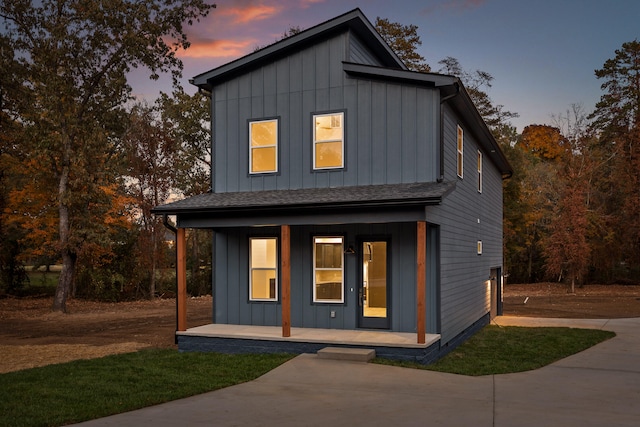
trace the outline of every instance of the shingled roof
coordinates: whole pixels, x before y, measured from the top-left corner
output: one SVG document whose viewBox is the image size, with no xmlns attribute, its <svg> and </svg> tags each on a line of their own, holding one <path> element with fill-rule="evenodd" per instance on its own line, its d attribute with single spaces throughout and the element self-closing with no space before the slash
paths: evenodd
<svg viewBox="0 0 640 427">
<path fill-rule="evenodd" d="M 206 193 L 154 208 L 153 212 L 157 214 L 204 213 L 209 212 L 215 213 L 247 211 L 276 211 L 286 209 L 311 209 L 324 208 L 401 206 L 438 204 L 451 191 L 455 188 L 455 182 L 394 184 L 324 188 L 309 188 L 305 189 L 212 193 Z"/>
</svg>

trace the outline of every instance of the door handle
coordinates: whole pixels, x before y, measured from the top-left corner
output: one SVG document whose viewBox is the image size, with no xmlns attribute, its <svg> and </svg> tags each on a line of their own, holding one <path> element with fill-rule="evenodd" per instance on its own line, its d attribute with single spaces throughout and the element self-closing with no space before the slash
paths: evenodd
<svg viewBox="0 0 640 427">
<path fill-rule="evenodd" d="M 359 296 L 358 300 L 359 302 L 359 306 L 362 307 L 363 305 L 363 288 L 360 288 L 359 291 Z"/>
</svg>

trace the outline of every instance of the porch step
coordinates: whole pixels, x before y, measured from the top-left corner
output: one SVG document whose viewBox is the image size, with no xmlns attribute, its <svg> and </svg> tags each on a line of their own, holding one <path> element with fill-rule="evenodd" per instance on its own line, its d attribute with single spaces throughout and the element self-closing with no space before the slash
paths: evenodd
<svg viewBox="0 0 640 427">
<path fill-rule="evenodd" d="M 324 359 L 345 360 L 351 361 L 368 362 L 375 357 L 375 350 L 373 349 L 352 348 L 330 347 L 326 347 L 317 351 L 317 356 Z"/>
</svg>

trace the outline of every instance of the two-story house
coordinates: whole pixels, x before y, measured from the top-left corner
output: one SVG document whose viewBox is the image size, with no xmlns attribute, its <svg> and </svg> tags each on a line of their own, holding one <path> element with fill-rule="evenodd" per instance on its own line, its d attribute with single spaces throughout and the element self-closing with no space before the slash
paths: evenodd
<svg viewBox="0 0 640 427">
<path fill-rule="evenodd" d="M 376 348 L 379 354 L 430 361 L 480 328 L 500 309 L 502 254 L 502 180 L 511 175 L 511 167 L 457 77 L 409 71 L 358 8 L 300 33 L 195 77 L 191 82 L 212 96 L 212 192 L 155 208 L 156 214 L 177 215 L 178 241 L 178 345 L 182 350 L 205 349 L 224 351 L 312 351 L 327 345 L 363 346 Z M 213 324 L 186 330 L 185 297 L 184 228 L 213 229 Z"/>
</svg>

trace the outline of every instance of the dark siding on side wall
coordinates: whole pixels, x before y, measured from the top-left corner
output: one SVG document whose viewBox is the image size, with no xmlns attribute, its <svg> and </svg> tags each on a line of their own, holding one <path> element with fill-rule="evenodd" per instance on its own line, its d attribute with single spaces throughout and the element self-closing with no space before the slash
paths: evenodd
<svg viewBox="0 0 640 427">
<path fill-rule="evenodd" d="M 502 266 L 502 187 L 500 174 L 491 162 L 488 153 L 484 153 L 484 178 L 483 193 L 477 192 L 477 156 L 478 144 L 475 136 L 465 124 L 458 121 L 450 109 L 445 106 L 445 180 L 457 180 L 456 190 L 445 198 L 444 203 L 440 206 L 427 208 L 427 219 L 441 225 L 441 295 L 442 299 L 441 314 L 443 344 L 457 335 L 486 314 L 490 308 L 490 296 L 487 284 L 491 267 Z M 464 131 L 464 180 L 456 177 L 456 127 L 459 122 Z M 483 241 L 483 255 L 477 255 L 476 245 L 478 240 Z"/>
</svg>

